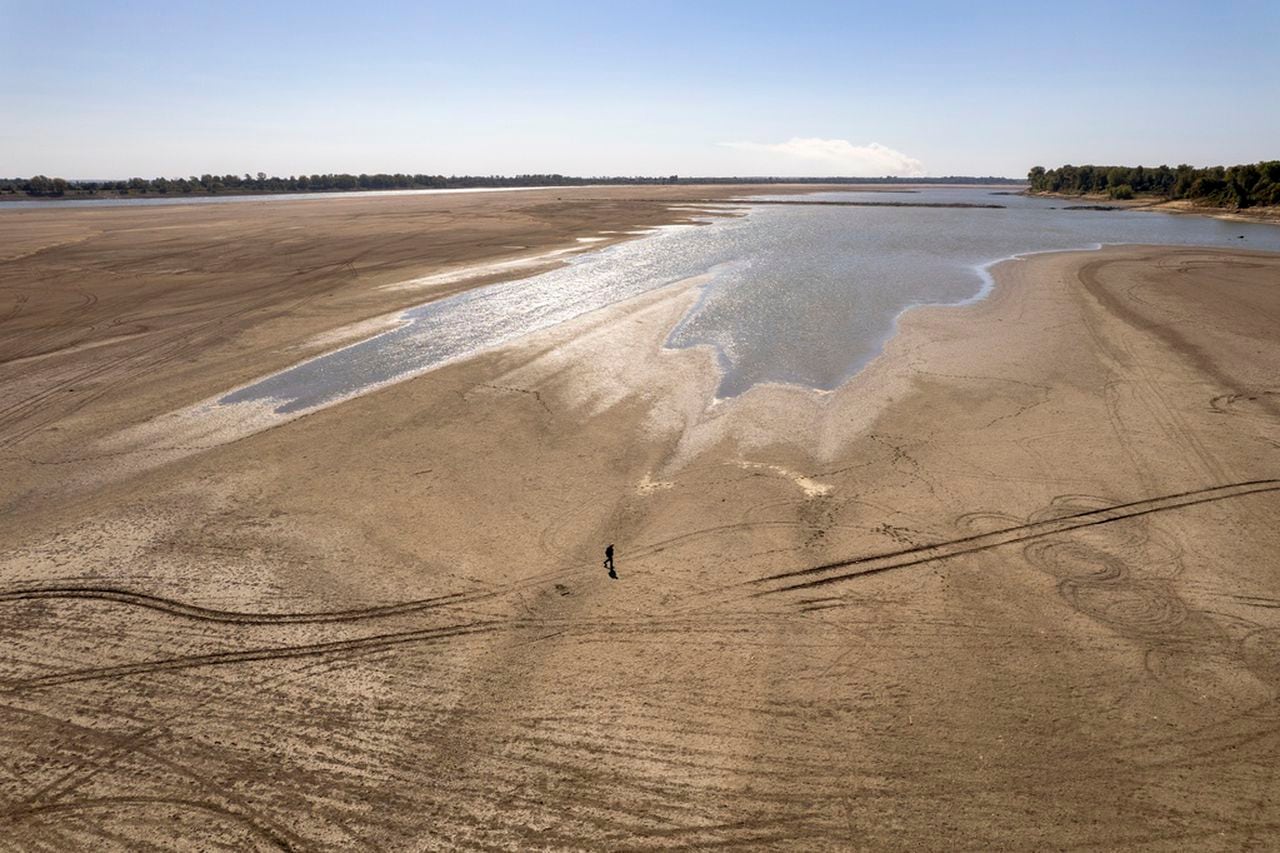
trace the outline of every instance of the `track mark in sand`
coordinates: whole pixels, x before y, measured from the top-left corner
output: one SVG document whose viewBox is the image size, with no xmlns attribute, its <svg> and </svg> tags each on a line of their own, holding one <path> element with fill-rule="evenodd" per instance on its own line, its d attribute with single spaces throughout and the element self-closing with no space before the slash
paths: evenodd
<svg viewBox="0 0 1280 853">
<path fill-rule="evenodd" d="M 827 495 L 833 488 L 830 484 L 822 483 L 799 473 L 778 465 L 745 461 L 741 461 L 736 464 L 745 470 L 766 470 L 792 482 L 801 490 L 807 498 L 812 498 Z"/>
<path fill-rule="evenodd" d="M 478 388 L 529 395 L 536 401 L 547 414 L 554 415 L 554 413 L 543 398 L 540 391 L 536 390 L 507 385 L 503 385 L 488 383 L 483 383 L 476 386 Z M 462 398 L 465 400 L 465 393 Z"/>
<path fill-rule="evenodd" d="M 800 607 L 800 612 L 816 612 L 829 609 L 840 608 L 845 606 L 847 602 L 841 601 L 828 602 L 830 603 L 805 605 Z"/>
<path fill-rule="evenodd" d="M 1209 410 L 1216 414 L 1272 418 L 1277 414 L 1277 406 L 1280 406 L 1280 390 L 1270 389 L 1252 390 L 1254 391 L 1224 394 L 1213 397 L 1209 402 Z"/>
<path fill-rule="evenodd" d="M 46 687 L 79 682 L 110 680 L 133 675 L 240 663 L 337 654 L 356 651 L 380 651 L 400 645 L 448 640 L 454 637 L 491 633 L 506 624 L 498 619 L 443 627 L 374 635 L 354 639 L 304 645 L 272 647 L 161 659 L 136 663 L 68 671 L 9 681 L 0 688 L 0 693 L 14 693 Z"/>
<path fill-rule="evenodd" d="M 675 481 L 653 480 L 650 473 L 646 473 L 640 482 L 636 485 L 636 493 L 640 495 L 648 495 L 660 490 L 668 490 L 675 487 Z"/>
<path fill-rule="evenodd" d="M 250 834 L 278 849 L 295 850 L 297 845 L 269 828 L 261 825 L 246 815 L 212 803 L 194 800 L 166 797 L 136 797 L 107 797 L 64 803 L 57 803 L 35 807 L 0 818 L 0 823 L 16 823 L 39 820 L 46 816 L 62 816 L 83 817 L 85 812 L 104 810 L 115 813 L 134 808 L 151 808 L 162 810 L 171 815 L 177 810 L 203 813 L 214 818 L 229 821 L 239 826 Z"/>
<path fill-rule="evenodd" d="M 497 593 L 456 593 L 430 598 L 386 605 L 333 611 L 264 613 L 229 611 L 203 607 L 149 594 L 111 588 L 85 586 L 37 588 L 0 592 L 0 602 L 27 601 L 45 599 L 70 599 L 106 601 L 159 611 L 167 614 L 196 620 L 255 625 L 303 624 L 349 622 L 414 613 L 457 604 L 470 603 L 494 597 Z"/>
<path fill-rule="evenodd" d="M 97 340 L 69 345 L 32 354 L 0 360 L 0 366 L 6 367 L 33 362 L 60 356 L 73 354 L 130 340 L 147 334 L 147 332 L 132 333 L 103 338 Z"/>
<path fill-rule="evenodd" d="M 847 581 L 860 577 L 923 564 L 1073 530 L 1246 495 L 1280 491 L 1280 479 L 1265 479 L 1195 490 L 1099 508 L 932 544 L 844 560 L 764 577 L 748 582 L 752 585 L 770 585 L 754 594 L 758 596 L 801 590 Z"/>
<path fill-rule="evenodd" d="M 1233 599 L 1247 606 L 1271 609 L 1280 609 L 1280 599 L 1259 596 L 1228 594 Z"/>
</svg>

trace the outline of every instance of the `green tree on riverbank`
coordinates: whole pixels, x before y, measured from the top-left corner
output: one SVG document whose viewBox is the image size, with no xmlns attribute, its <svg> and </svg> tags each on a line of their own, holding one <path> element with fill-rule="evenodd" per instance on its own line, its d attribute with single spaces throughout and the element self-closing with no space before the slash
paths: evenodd
<svg viewBox="0 0 1280 853">
<path fill-rule="evenodd" d="M 1185 164 L 1174 167 L 1079 166 L 1065 165 L 1053 170 L 1036 165 L 1028 174 L 1031 191 L 1073 194 L 1105 193 L 1116 199 L 1143 195 L 1174 199 L 1185 199 L 1212 206 L 1244 208 L 1261 205 L 1280 205 L 1280 160 L 1226 167 L 1217 166 L 1198 169 Z"/>
</svg>

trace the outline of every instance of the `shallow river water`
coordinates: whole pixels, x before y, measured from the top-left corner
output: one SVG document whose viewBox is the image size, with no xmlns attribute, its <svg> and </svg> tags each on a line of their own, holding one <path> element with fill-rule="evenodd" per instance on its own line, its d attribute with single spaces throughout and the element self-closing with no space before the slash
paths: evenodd
<svg viewBox="0 0 1280 853">
<path fill-rule="evenodd" d="M 225 395 L 219 403 L 269 402 L 279 414 L 305 411 L 394 380 L 411 376 L 665 285 L 710 272 L 698 303 L 670 333 L 668 347 L 711 345 L 718 353 L 723 373 L 718 396 L 734 396 L 761 382 L 786 382 L 827 390 L 838 386 L 878 354 L 903 310 L 919 304 L 959 304 L 980 296 L 990 284 L 985 267 L 1009 256 L 1051 250 L 1095 248 L 1105 242 L 1222 246 L 1280 252 L 1280 227 L 1191 216 L 1132 211 L 1065 210 L 1072 202 L 1000 194 L 978 187 L 907 193 L 835 192 L 793 197 L 798 200 L 1003 204 L 1006 208 L 862 207 L 743 204 L 740 217 L 719 219 L 702 226 L 676 226 L 595 252 L 573 256 L 565 267 L 528 278 L 483 287 L 407 311 L 396 329 L 310 360 Z"/>
</svg>

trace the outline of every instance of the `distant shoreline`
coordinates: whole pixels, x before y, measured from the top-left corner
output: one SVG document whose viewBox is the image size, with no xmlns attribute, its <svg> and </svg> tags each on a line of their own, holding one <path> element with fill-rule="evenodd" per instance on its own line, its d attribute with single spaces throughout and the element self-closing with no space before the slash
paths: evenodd
<svg viewBox="0 0 1280 853">
<path fill-rule="evenodd" d="M 0 178 L 0 204 L 11 202 L 82 202 L 136 200 L 188 200 L 239 197 L 264 197 L 435 193 L 532 189 L 560 189 L 609 186 L 742 186 L 759 185 L 900 187 L 905 186 L 1022 186 L 1027 181 L 1013 178 L 954 176 L 931 178 L 870 177 L 866 178 L 834 177 L 813 178 L 755 177 L 576 178 L 557 175 L 506 177 L 441 177 L 397 175 L 319 175 L 284 178 L 261 176 L 257 179 L 207 176 L 189 179 L 70 180 L 40 176 L 29 178 Z M 242 182 L 234 185 L 223 183 L 232 179 Z"/>
<path fill-rule="evenodd" d="M 106 207 L 215 204 L 260 201 L 300 201 L 330 198 L 373 198 L 397 196 L 434 195 L 505 192 L 557 189 L 588 189 L 593 185 L 584 185 L 579 187 L 550 187 L 540 186 L 378 190 L 335 190 L 296 192 L 239 192 L 186 194 L 108 195 L 73 195 L 60 197 L 0 196 L 0 210 L 9 209 L 67 207 L 86 208 L 98 206 Z"/>
<path fill-rule="evenodd" d="M 541 191 L 571 191 L 625 187 L 647 188 L 672 187 L 672 184 L 615 184 L 536 185 L 501 187 L 463 187 L 367 190 L 333 190 L 298 192 L 259 191 L 207 193 L 127 195 L 70 195 L 59 197 L 36 197 L 0 194 L 0 210 L 137 206 L 188 205 L 280 201 L 300 201 L 339 198 L 383 198 L 475 193 Z M 888 183 L 883 179 L 867 181 L 842 180 L 828 183 L 799 179 L 792 183 L 776 180 L 762 183 L 714 181 L 703 184 L 681 181 L 680 185 L 692 189 L 699 187 L 756 187 L 765 192 L 775 192 L 786 188 L 805 193 L 833 190 L 890 193 L 908 193 L 927 188 L 946 187 L 1022 186 L 1026 183 L 948 183 L 941 179 L 925 179 Z M 708 203 L 705 198 L 694 203 Z M 723 198 L 713 203 L 727 203 Z"/>
</svg>

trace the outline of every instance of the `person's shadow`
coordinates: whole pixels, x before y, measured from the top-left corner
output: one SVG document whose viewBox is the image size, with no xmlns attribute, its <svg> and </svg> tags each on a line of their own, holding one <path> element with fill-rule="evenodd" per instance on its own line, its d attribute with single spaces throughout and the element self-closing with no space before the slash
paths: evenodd
<svg viewBox="0 0 1280 853">
<path fill-rule="evenodd" d="M 603 565 L 607 569 L 609 577 L 614 580 L 618 579 L 615 569 L 614 562 L 614 544 L 609 544 L 605 550 L 605 559 Z"/>
</svg>

